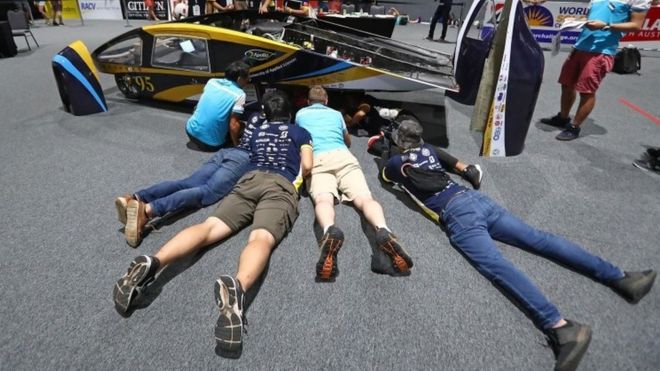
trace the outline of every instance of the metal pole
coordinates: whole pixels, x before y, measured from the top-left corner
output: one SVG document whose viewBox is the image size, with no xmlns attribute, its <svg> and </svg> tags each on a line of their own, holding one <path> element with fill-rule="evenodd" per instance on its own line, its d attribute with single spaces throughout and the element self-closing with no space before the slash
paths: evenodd
<svg viewBox="0 0 660 371">
<path fill-rule="evenodd" d="M 132 27 L 130 23 L 129 24 L 128 9 L 126 2 L 126 0 L 123 0 L 124 8 L 124 13 L 126 18 L 126 22 L 125 27 Z"/>
<path fill-rule="evenodd" d="M 80 16 L 81 24 L 83 26 L 85 25 L 84 20 L 82 13 L 82 9 L 80 7 L 79 0 L 76 0 L 76 4 L 78 8 Z"/>
</svg>

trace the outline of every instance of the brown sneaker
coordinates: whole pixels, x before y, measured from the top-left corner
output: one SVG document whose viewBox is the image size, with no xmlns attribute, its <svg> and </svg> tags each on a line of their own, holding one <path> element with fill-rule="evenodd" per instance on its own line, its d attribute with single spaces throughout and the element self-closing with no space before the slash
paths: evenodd
<svg viewBox="0 0 660 371">
<path fill-rule="evenodd" d="M 384 228 L 380 228 L 376 233 L 376 240 L 379 249 L 381 249 L 391 260 L 395 270 L 401 273 L 407 273 L 413 267 L 413 263 L 410 257 L 397 242 L 395 237 L 391 232 Z"/>
<path fill-rule="evenodd" d="M 115 205 L 119 222 L 125 225 L 127 221 L 127 216 L 126 218 L 127 210 L 127 204 L 129 200 L 134 199 L 133 195 L 129 194 L 125 194 L 124 196 L 118 197 L 115 200 Z"/>
<path fill-rule="evenodd" d="M 370 105 L 366 103 L 363 103 L 358 106 L 358 111 L 361 111 L 365 113 L 365 114 L 370 112 L 371 108 L 371 106 Z"/>
<path fill-rule="evenodd" d="M 138 200 L 132 199 L 127 202 L 126 216 L 127 218 L 125 229 L 125 237 L 128 244 L 133 247 L 137 247 L 141 243 L 144 227 L 148 220 L 146 213 L 146 204 Z"/>
</svg>

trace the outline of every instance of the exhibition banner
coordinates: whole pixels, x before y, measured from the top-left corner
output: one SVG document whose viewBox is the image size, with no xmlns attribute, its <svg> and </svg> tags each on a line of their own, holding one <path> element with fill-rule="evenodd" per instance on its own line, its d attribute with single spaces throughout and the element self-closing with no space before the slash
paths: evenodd
<svg viewBox="0 0 660 371">
<path fill-rule="evenodd" d="M 144 0 L 125 0 L 121 1 L 122 13 L 130 19 L 139 20 L 144 20 L 148 19 L 148 12 Z M 168 20 L 170 15 L 169 8 L 169 0 L 154 0 L 155 6 L 155 13 L 158 19 L 163 20 Z"/>
<path fill-rule="evenodd" d="M 95 19 L 118 20 L 123 19 L 121 4 L 121 0 L 79 0 L 80 10 L 84 19 Z"/>
<path fill-rule="evenodd" d="M 625 35 L 620 41 L 660 41 L 660 6 L 655 6 L 650 8 L 644 21 L 642 26 L 642 30 L 636 32 L 632 32 Z"/>
<path fill-rule="evenodd" d="M 63 19 L 70 20 L 80 20 L 81 16 L 79 10 L 78 4 L 76 0 L 62 0 L 62 15 Z M 51 10 L 52 12 L 52 5 Z"/>
<path fill-rule="evenodd" d="M 553 38 L 559 31 L 560 26 L 566 19 L 581 20 L 586 20 L 589 9 L 589 3 L 583 2 L 547 2 L 537 5 L 525 5 L 524 10 L 528 25 L 537 41 L 545 46 L 549 46 Z M 648 12 L 641 31 L 627 34 L 621 41 L 656 41 L 660 40 L 660 6 L 656 6 L 651 8 Z M 573 45 L 576 41 L 581 31 L 568 29 L 561 32 L 561 43 L 567 45 Z M 497 20 L 504 4 L 504 0 L 496 0 L 493 8 L 486 12 L 486 16 L 485 20 L 489 20 L 494 12 Z M 493 31 L 492 24 L 486 23 L 482 30 L 482 36 Z"/>
</svg>

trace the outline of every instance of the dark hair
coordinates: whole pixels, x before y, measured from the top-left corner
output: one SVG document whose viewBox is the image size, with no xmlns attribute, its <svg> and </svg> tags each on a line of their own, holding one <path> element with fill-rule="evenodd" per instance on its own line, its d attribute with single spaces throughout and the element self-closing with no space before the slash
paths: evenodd
<svg viewBox="0 0 660 371">
<path fill-rule="evenodd" d="M 283 92 L 279 90 L 276 90 L 265 93 L 262 99 L 264 112 L 268 121 L 289 121 L 291 118 L 291 104 L 287 95 Z"/>
<path fill-rule="evenodd" d="M 249 65 L 242 61 L 238 60 L 233 62 L 226 67 L 225 72 L 225 78 L 232 81 L 237 82 L 239 77 L 247 78 L 249 75 Z"/>
</svg>

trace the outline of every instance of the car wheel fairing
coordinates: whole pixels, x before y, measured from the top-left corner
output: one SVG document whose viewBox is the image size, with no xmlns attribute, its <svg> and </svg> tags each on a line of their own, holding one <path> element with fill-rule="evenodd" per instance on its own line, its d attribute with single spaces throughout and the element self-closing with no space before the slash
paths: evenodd
<svg viewBox="0 0 660 371">
<path fill-rule="evenodd" d="M 140 96 L 140 90 L 138 86 L 134 83 L 132 77 L 128 75 L 115 75 L 115 80 L 118 88 L 124 96 L 130 99 L 138 99 Z"/>
</svg>

